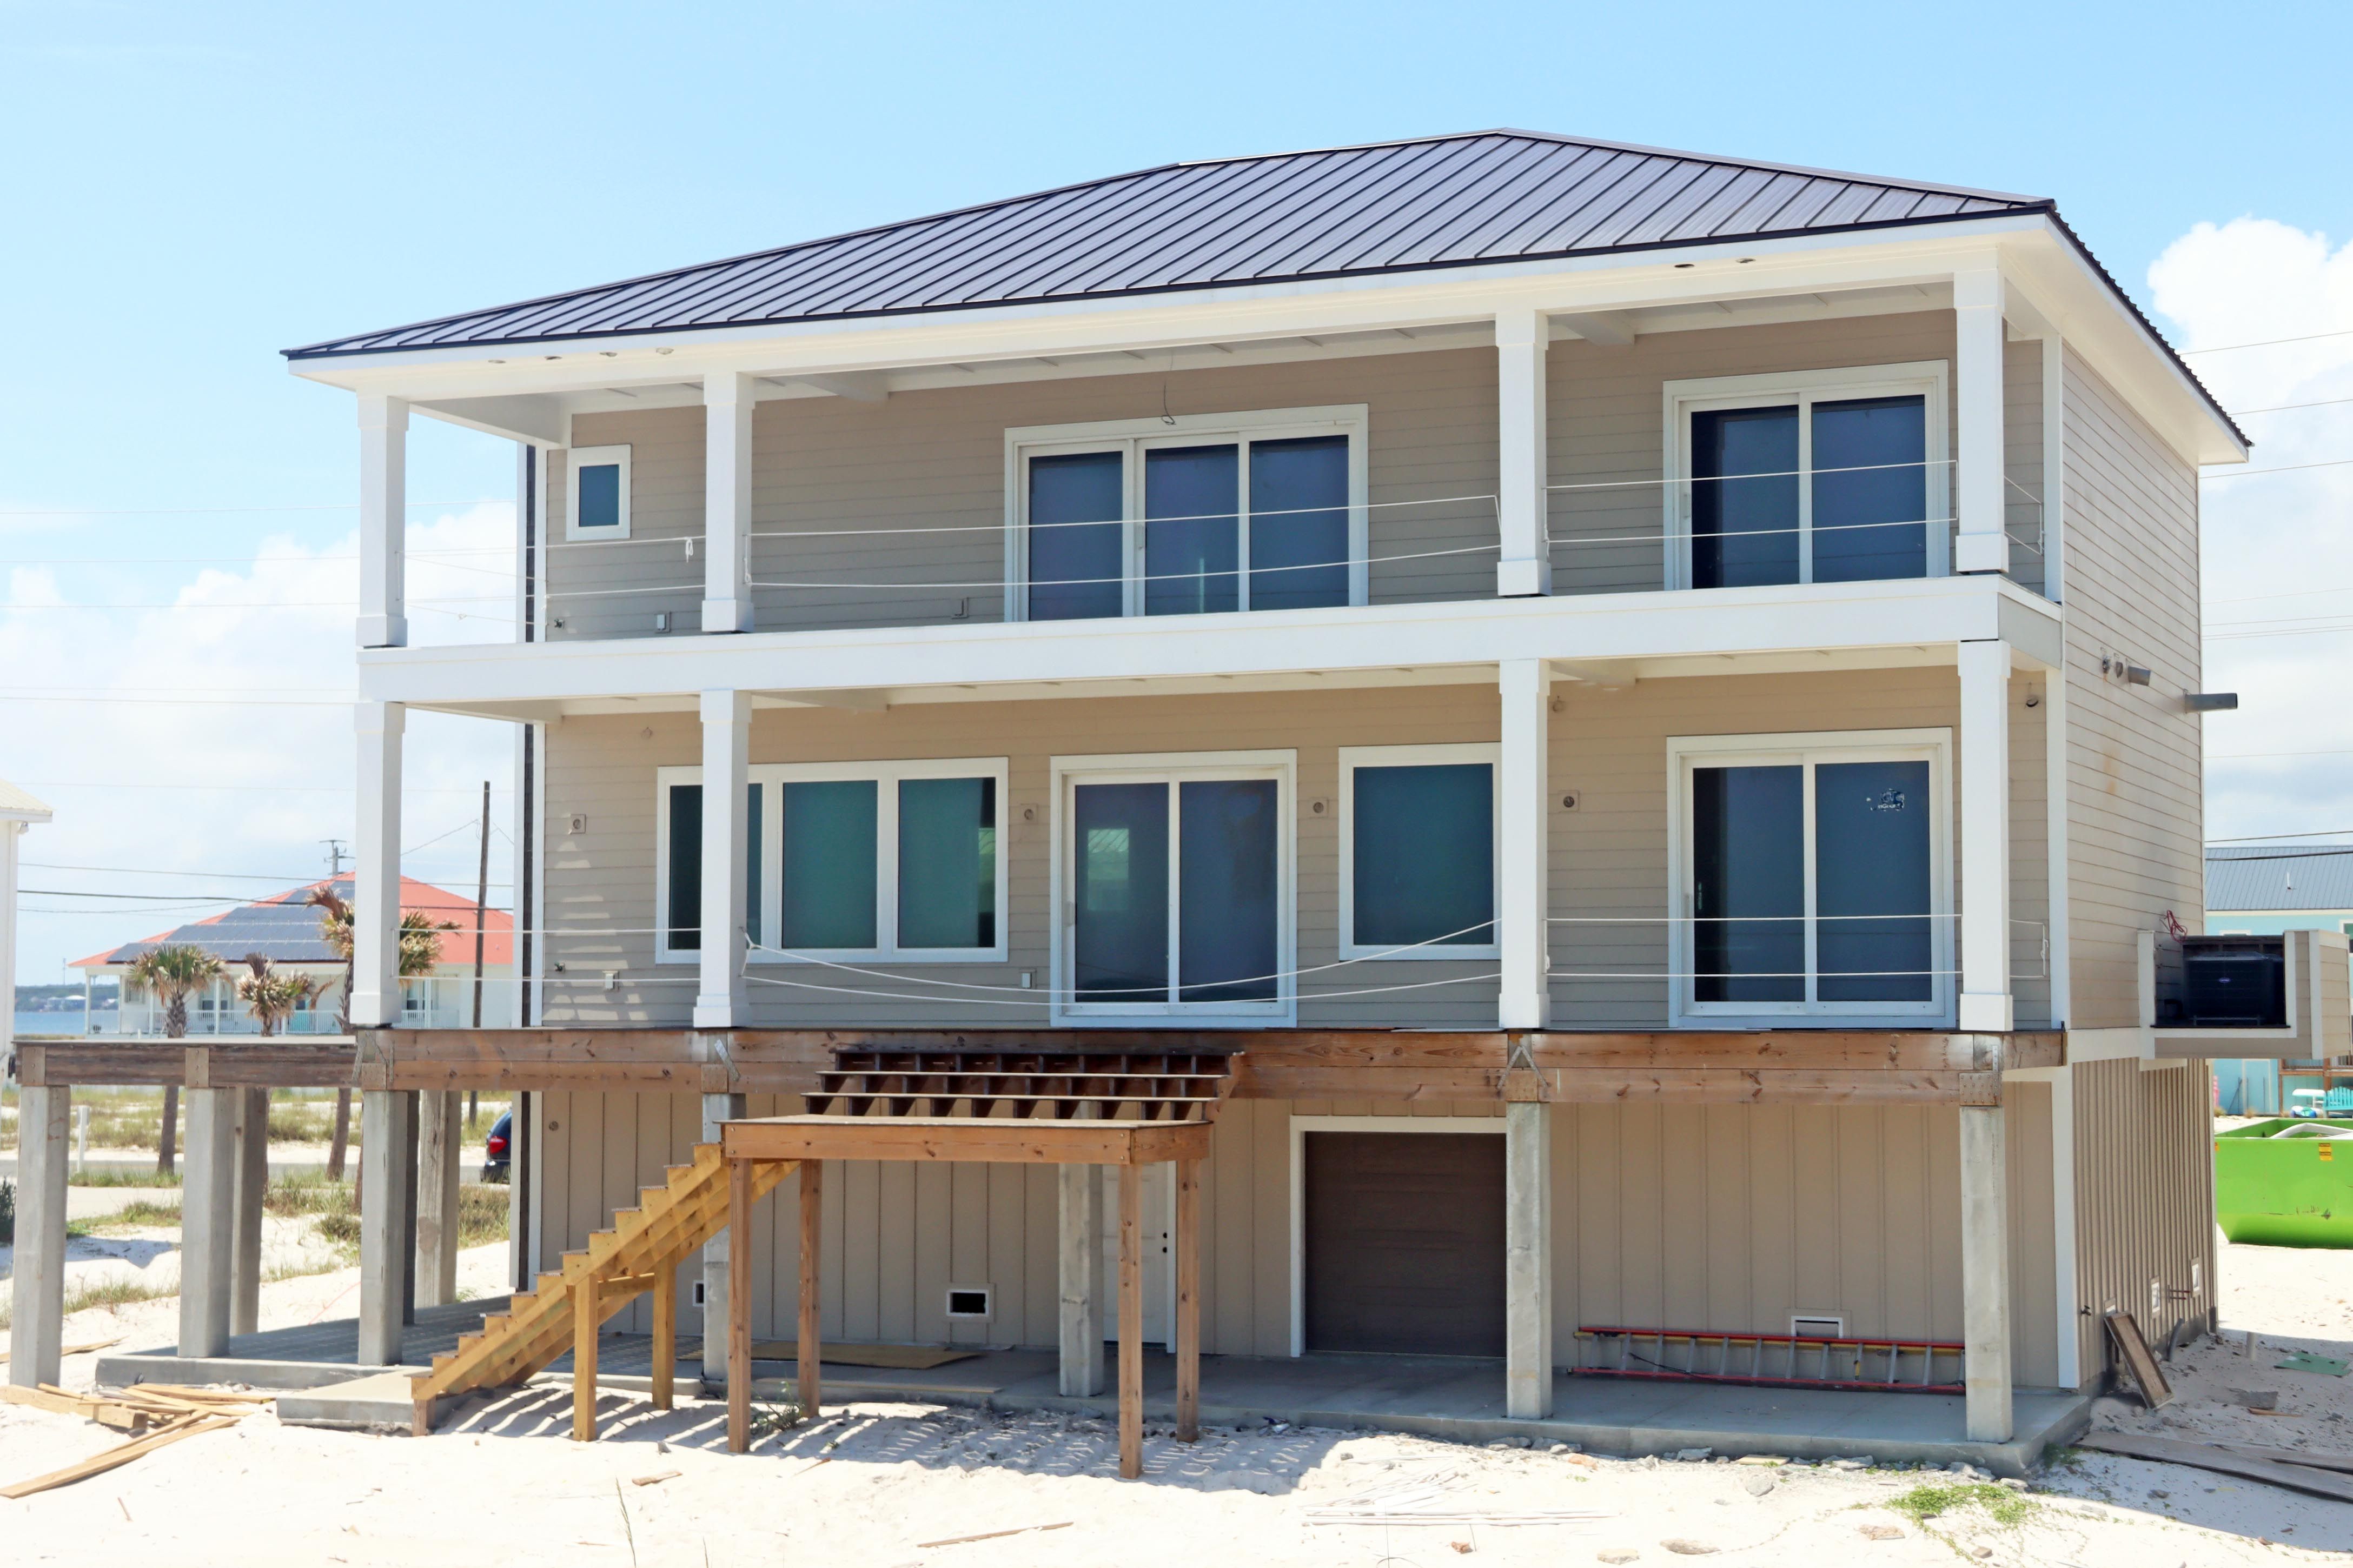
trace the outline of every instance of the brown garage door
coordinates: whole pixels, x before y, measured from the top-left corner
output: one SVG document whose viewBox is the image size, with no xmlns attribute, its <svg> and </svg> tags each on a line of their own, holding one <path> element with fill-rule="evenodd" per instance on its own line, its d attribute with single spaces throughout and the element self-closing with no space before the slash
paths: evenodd
<svg viewBox="0 0 2353 1568">
<path fill-rule="evenodd" d="M 1303 1134 L 1305 1348 L 1311 1352 L 1366 1352 L 1501 1356 L 1504 1349 L 1504 1139 L 1493 1134 L 1309 1132 Z"/>
</svg>

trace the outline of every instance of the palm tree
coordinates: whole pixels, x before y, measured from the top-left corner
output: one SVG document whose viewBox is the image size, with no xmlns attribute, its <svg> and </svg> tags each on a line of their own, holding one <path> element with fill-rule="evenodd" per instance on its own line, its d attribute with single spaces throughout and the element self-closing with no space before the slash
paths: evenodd
<svg viewBox="0 0 2353 1568">
<path fill-rule="evenodd" d="M 251 973 L 238 980 L 236 990 L 258 1022 L 261 1036 L 272 1037 L 301 1005 L 316 994 L 319 983 L 308 976 L 277 972 L 273 962 L 260 952 L 251 952 L 242 961 Z"/>
<path fill-rule="evenodd" d="M 179 1040 L 187 1031 L 187 995 L 216 980 L 225 970 L 218 957 L 189 943 L 162 944 L 141 956 L 132 966 L 131 978 L 149 989 L 163 1005 L 165 1037 Z M 159 1173 L 170 1174 L 174 1163 L 178 1093 L 176 1085 L 165 1086 L 158 1163 Z"/>
<path fill-rule="evenodd" d="M 337 1009 L 337 1030 L 348 1034 L 352 1028 L 350 1011 L 355 966 L 354 910 L 330 883 L 311 889 L 305 902 L 319 909 L 322 941 L 344 963 L 344 980 Z M 399 922 L 397 972 L 402 979 L 428 975 L 440 961 L 440 932 L 459 929 L 455 922 L 434 922 L 427 913 L 412 910 L 403 914 Z M 349 1140 L 351 1090 L 346 1087 L 338 1089 L 335 1120 L 328 1165 L 329 1180 L 342 1180 Z"/>
</svg>

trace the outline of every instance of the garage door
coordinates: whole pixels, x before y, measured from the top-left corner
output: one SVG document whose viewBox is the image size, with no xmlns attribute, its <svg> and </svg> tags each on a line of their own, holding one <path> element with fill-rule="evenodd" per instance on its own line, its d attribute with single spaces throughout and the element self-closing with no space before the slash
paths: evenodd
<svg viewBox="0 0 2353 1568">
<path fill-rule="evenodd" d="M 1306 1132 L 1303 1136 L 1304 1337 L 1308 1352 L 1357 1352 L 1501 1356 L 1504 1349 L 1504 1139 L 1490 1133 Z"/>
</svg>

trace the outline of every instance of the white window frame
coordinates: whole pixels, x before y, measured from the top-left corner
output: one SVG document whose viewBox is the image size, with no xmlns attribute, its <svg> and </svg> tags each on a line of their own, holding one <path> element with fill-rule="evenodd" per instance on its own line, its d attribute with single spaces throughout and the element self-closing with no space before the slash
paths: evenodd
<svg viewBox="0 0 2353 1568">
<path fill-rule="evenodd" d="M 1356 942 L 1354 930 L 1354 894 L 1356 850 L 1354 790 L 1358 767 L 1400 767 L 1480 763 L 1489 766 L 1491 784 L 1491 897 L 1500 900 L 1501 870 L 1500 847 L 1500 744 L 1495 742 L 1444 744 L 1338 748 L 1339 787 L 1337 858 L 1339 866 L 1338 956 L 1342 960 L 1378 959 L 1401 961 L 1499 960 L 1499 934 L 1497 943 L 1430 945 L 1402 948 L 1390 944 L 1366 945 Z M 1491 913 L 1499 922 L 1501 914 L 1491 906 Z"/>
<path fill-rule="evenodd" d="M 1692 416 L 1694 413 L 1796 404 L 1799 407 L 1799 468 L 1808 475 L 1799 488 L 1799 584 L 1811 584 L 1812 443 L 1811 407 L 1817 402 L 1915 395 L 1924 397 L 1926 535 L 1926 576 L 1950 575 L 1949 365 L 1942 360 L 1836 369 L 1673 380 L 1663 383 L 1665 481 L 1662 487 L 1667 582 L 1672 588 L 1687 589 L 1692 586 Z"/>
<path fill-rule="evenodd" d="M 783 914 L 782 842 L 783 785 L 812 782 L 872 782 L 877 785 L 876 910 L 878 946 L 861 949 L 798 950 L 795 954 L 753 949 L 749 963 L 786 964 L 849 961 L 895 964 L 1008 963 L 1008 762 L 1005 757 L 753 765 L 747 769 L 746 784 L 762 785 L 760 931 L 771 945 L 781 931 Z M 903 781 L 935 778 L 987 778 L 994 781 L 997 816 L 995 851 L 995 943 L 987 948 L 903 948 L 898 944 L 898 848 L 899 784 Z M 698 963 L 700 949 L 672 950 L 666 917 L 672 851 L 668 826 L 668 792 L 672 786 L 703 782 L 700 766 L 668 766 L 656 769 L 655 957 L 659 963 Z"/>
<path fill-rule="evenodd" d="M 1672 737 L 1667 741 L 1669 854 L 1668 873 L 1670 1007 L 1670 1026 L 1719 1028 L 1736 1023 L 1767 1027 L 1816 1019 L 1845 1026 L 1889 1027 L 1954 1026 L 1957 1006 L 1953 844 L 1956 804 L 1952 788 L 1952 731 L 1947 727 L 1890 730 Z M 1930 855 L 1931 998 L 1922 1003 L 1850 1002 L 1702 1003 L 1695 999 L 1692 868 L 1691 773 L 1695 767 L 1804 765 L 1803 818 L 1805 910 L 1811 914 L 1816 897 L 1815 767 L 1822 763 L 1924 761 L 1930 764 Z M 1806 931 L 1807 992 L 1812 994 L 1819 977 L 1813 925 Z"/>
<path fill-rule="evenodd" d="M 1507 1120 L 1501 1114 L 1490 1116 L 1357 1116 L 1294 1114 L 1289 1118 L 1290 1202 L 1290 1354 L 1294 1357 L 1304 1355 L 1304 1136 L 1310 1132 L 1366 1132 L 1406 1134 L 1460 1133 L 1504 1135 Z"/>
<path fill-rule="evenodd" d="M 1245 448 L 1255 441 L 1343 435 L 1348 437 L 1348 604 L 1364 605 L 1368 593 L 1367 564 L 1368 405 L 1357 404 L 1007 428 L 1005 432 L 1005 620 L 1028 620 L 1028 461 L 1034 457 L 1113 451 L 1123 452 L 1123 617 L 1145 615 L 1144 451 L 1155 447 L 1191 447 L 1229 439 Z M 1246 448 L 1240 455 L 1238 504 L 1238 613 L 1249 613 L 1250 556 L 1249 461 Z"/>
<path fill-rule="evenodd" d="M 631 534 L 631 447 L 624 444 L 567 448 L 566 488 L 566 541 L 628 539 Z M 585 527 L 580 522 L 580 469 L 586 466 L 618 465 L 618 525 Z"/>
<path fill-rule="evenodd" d="M 1053 921 L 1050 944 L 1050 972 L 1053 978 L 1050 1020 L 1056 1026 L 1089 1026 L 1124 1021 L 1242 1027 L 1290 1025 L 1296 1022 L 1297 860 L 1295 815 L 1297 752 L 1288 750 L 1057 756 L 1051 759 L 1050 862 Z M 1079 1003 L 1075 999 L 1075 890 L 1070 881 L 1075 863 L 1074 788 L 1081 784 L 1161 783 L 1270 778 L 1278 785 L 1276 996 L 1268 1002 Z M 1170 823 L 1170 935 L 1172 961 L 1178 934 L 1180 819 L 1172 809 Z"/>
</svg>

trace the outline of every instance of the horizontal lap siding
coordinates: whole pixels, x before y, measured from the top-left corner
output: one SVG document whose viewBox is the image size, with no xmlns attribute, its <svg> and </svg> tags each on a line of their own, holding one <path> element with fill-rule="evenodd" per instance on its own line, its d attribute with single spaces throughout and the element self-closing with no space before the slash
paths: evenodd
<svg viewBox="0 0 2353 1568">
<path fill-rule="evenodd" d="M 575 417 L 572 439 L 579 446 L 628 445 L 630 451 L 629 542 L 584 542 L 566 540 L 569 468 L 561 451 L 547 464 L 548 572 L 549 640 L 631 637 L 656 635 L 655 616 L 667 613 L 676 632 L 699 630 L 703 591 L 705 416 L 701 406 Z"/>
<path fill-rule="evenodd" d="M 2043 451 L 2042 341 L 2006 342 L 2004 359 L 2005 530 L 2010 537 L 2008 576 L 2038 593 L 2043 592 Z"/>
<path fill-rule="evenodd" d="M 2200 689 L 2198 514 L 2196 470 L 2169 449 L 2094 372 L 2072 355 L 2065 362 L 2066 628 L 2069 690 L 2073 1026 L 2111 1027 L 2138 1025 L 2137 938 L 2170 910 L 2194 930 L 2203 909 L 2201 736 L 2198 719 L 2183 710 L 2181 693 Z M 2102 675 L 2103 655 L 2151 669 L 2151 685 L 2133 687 Z"/>
</svg>

